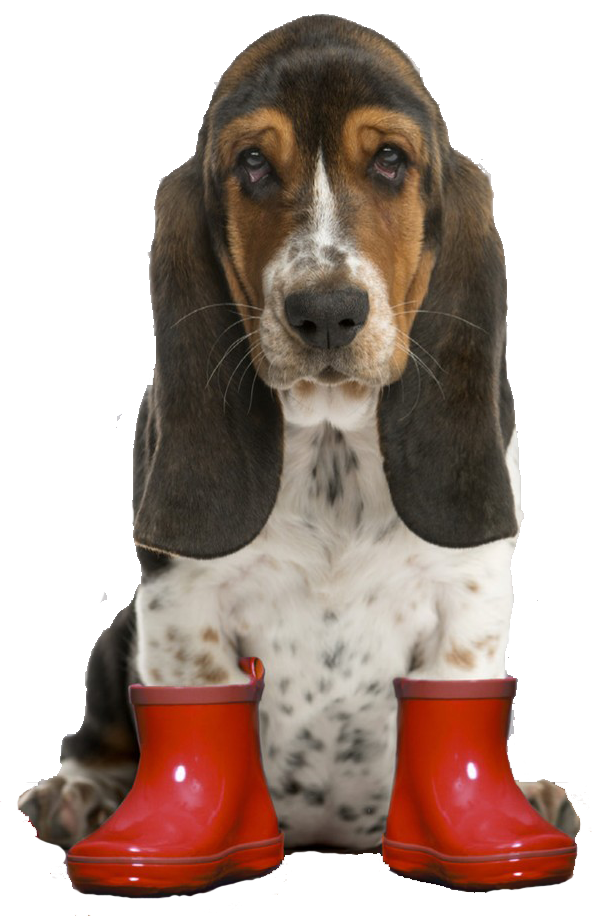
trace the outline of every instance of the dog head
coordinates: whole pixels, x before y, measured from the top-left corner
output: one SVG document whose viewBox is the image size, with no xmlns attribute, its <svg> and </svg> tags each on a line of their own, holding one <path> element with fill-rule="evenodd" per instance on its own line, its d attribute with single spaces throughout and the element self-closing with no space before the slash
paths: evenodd
<svg viewBox="0 0 593 916">
<path fill-rule="evenodd" d="M 432 543 L 453 547 L 472 546 L 516 534 L 516 521 L 504 453 L 515 421 L 504 358 L 506 302 L 503 252 L 492 220 L 491 189 L 486 175 L 450 147 L 445 124 L 413 65 L 396 46 L 372 30 L 326 15 L 301 18 L 260 38 L 236 59 L 220 80 L 201 128 L 195 156 L 161 183 L 157 197 L 155 237 L 151 254 L 151 282 L 157 350 L 155 378 L 140 412 L 136 447 L 135 538 L 139 545 L 170 553 L 196 557 L 219 556 L 239 549 L 259 534 L 275 503 L 281 475 L 283 416 L 304 424 L 316 415 L 306 407 L 323 386 L 332 386 L 351 407 L 374 396 L 384 468 L 396 510 L 411 530 Z"/>
</svg>

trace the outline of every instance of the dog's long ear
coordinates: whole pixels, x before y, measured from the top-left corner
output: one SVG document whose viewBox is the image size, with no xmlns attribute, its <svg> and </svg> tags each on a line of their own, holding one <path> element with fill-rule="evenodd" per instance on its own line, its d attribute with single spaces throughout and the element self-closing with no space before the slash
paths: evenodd
<svg viewBox="0 0 593 916">
<path fill-rule="evenodd" d="M 506 374 L 505 350 L 506 332 L 506 284 L 502 246 L 493 222 L 491 189 L 487 177 L 473 163 L 453 151 L 443 183 L 443 206 L 440 244 L 428 291 L 412 326 L 411 357 L 401 380 L 384 389 L 378 408 L 379 435 L 389 487 L 398 515 L 415 534 L 434 544 L 447 547 L 471 547 L 516 534 L 517 524 L 505 454 L 514 426 L 513 400 Z"/>
<path fill-rule="evenodd" d="M 134 455 L 134 538 L 137 545 L 170 554 L 198 558 L 210 558 L 232 553 L 251 541 L 261 531 L 275 503 L 281 474 L 282 418 L 276 394 L 255 374 L 239 313 L 231 303 L 231 295 L 212 241 L 205 201 L 206 193 L 203 157 L 206 131 L 203 127 L 195 157 L 163 180 L 157 194 L 155 236 L 151 252 L 151 286 L 156 344 L 154 384 L 148 389 L 139 414 Z M 223 220 L 220 211 L 213 218 Z"/>
</svg>

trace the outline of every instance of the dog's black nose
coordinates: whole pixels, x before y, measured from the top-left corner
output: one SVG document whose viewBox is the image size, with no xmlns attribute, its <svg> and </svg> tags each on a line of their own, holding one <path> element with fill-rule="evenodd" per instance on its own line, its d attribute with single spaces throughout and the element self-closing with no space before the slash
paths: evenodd
<svg viewBox="0 0 593 916">
<path fill-rule="evenodd" d="M 348 345 L 364 325 L 369 311 L 369 301 L 367 293 L 363 290 L 352 287 L 334 291 L 305 290 L 289 294 L 285 300 L 285 311 L 289 324 L 297 330 L 304 342 L 313 347 L 331 349 Z"/>
</svg>

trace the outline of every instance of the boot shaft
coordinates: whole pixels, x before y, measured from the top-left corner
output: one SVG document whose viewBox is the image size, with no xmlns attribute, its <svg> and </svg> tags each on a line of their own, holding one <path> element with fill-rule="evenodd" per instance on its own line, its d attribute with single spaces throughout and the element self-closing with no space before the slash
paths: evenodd
<svg viewBox="0 0 593 916">
<path fill-rule="evenodd" d="M 248 684 L 213 687 L 145 687 L 137 684 L 130 687 L 130 697 L 133 707 L 140 750 L 138 775 L 153 785 L 167 784 L 172 792 L 183 796 L 198 776 L 206 795 L 220 785 L 221 776 L 227 784 L 259 772 L 262 768 L 259 734 L 258 704 L 263 690 L 263 667 L 258 659 L 241 659 L 241 668 L 252 676 Z"/>
<path fill-rule="evenodd" d="M 398 736 L 397 747 L 398 775 L 412 768 L 416 773 L 420 769 L 449 782 L 458 778 L 465 780 L 476 778 L 479 769 L 508 768 L 506 745 L 516 681 L 512 678 L 471 681 L 420 681 L 398 678 L 394 683 L 398 704 Z"/>
</svg>

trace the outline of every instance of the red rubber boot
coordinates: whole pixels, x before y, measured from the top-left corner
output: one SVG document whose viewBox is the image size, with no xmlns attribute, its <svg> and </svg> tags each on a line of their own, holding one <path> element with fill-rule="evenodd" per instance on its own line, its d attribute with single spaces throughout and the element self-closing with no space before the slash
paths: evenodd
<svg viewBox="0 0 593 916">
<path fill-rule="evenodd" d="M 399 874 L 471 891 L 555 883 L 571 878 L 577 849 L 573 839 L 548 824 L 531 806 L 513 780 L 506 749 L 511 706 L 517 680 L 509 677 L 501 679 L 450 681 L 395 679 L 394 683 L 398 704 L 398 731 L 396 771 L 383 845 L 383 860 Z"/>
<path fill-rule="evenodd" d="M 120 806 L 95 832 L 72 847 L 67 856 L 68 873 L 75 888 L 84 892 L 136 896 L 190 893 L 229 881 L 261 875 L 277 867 L 283 859 L 283 840 L 262 768 L 258 723 L 258 703 L 263 689 L 264 667 L 258 658 L 241 658 L 240 668 L 251 675 L 251 682 L 241 685 L 186 687 L 129 687 L 137 723 L 141 755 L 135 782 Z"/>
</svg>

